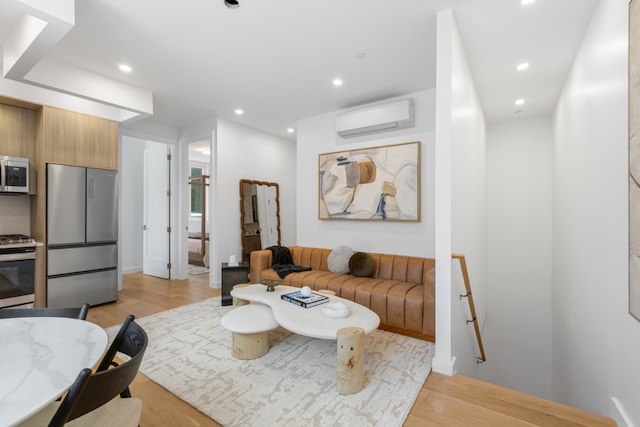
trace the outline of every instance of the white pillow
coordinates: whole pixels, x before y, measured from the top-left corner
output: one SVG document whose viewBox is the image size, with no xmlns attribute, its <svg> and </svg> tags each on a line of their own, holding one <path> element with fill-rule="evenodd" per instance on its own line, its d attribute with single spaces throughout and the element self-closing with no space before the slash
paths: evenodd
<svg viewBox="0 0 640 427">
<path fill-rule="evenodd" d="M 330 253 L 327 259 L 327 262 L 329 270 L 334 273 L 346 274 L 349 273 L 349 261 L 354 252 L 351 248 L 344 246 L 338 246 Z"/>
</svg>

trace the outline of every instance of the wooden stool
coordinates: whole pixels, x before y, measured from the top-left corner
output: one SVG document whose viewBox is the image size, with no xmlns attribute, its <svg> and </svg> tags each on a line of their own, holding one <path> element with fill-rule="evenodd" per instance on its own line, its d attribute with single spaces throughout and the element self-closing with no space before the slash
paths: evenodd
<svg viewBox="0 0 640 427">
<path fill-rule="evenodd" d="M 357 393 L 363 389 L 365 384 L 364 369 L 364 329 L 357 327 L 348 327 L 338 330 L 337 337 L 337 389 L 340 394 L 353 394 Z"/>
<path fill-rule="evenodd" d="M 261 357 L 267 353 L 270 349 L 268 331 L 275 329 L 278 325 L 273 316 L 271 308 L 265 305 L 256 303 L 237 307 L 222 317 L 220 323 L 224 328 L 232 332 L 232 354 L 235 358 L 243 360 L 255 359 Z"/>
</svg>

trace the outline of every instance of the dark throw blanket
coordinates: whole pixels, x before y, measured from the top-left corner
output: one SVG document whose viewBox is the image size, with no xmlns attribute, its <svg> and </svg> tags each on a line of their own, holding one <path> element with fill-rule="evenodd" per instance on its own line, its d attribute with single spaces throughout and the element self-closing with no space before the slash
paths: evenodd
<svg viewBox="0 0 640 427">
<path fill-rule="evenodd" d="M 281 279 L 284 279 L 288 274 L 297 272 L 308 271 L 312 268 L 294 265 L 289 249 L 284 246 L 272 246 L 267 248 L 272 251 L 272 267 Z"/>
</svg>

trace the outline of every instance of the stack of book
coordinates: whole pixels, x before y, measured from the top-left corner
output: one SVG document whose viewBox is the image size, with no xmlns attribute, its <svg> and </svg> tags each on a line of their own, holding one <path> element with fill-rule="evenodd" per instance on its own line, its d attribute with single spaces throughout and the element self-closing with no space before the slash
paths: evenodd
<svg viewBox="0 0 640 427">
<path fill-rule="evenodd" d="M 328 296 L 312 292 L 310 296 L 304 297 L 300 291 L 290 293 L 281 295 L 281 298 L 284 300 L 305 308 L 308 308 L 319 305 L 330 301 Z"/>
</svg>

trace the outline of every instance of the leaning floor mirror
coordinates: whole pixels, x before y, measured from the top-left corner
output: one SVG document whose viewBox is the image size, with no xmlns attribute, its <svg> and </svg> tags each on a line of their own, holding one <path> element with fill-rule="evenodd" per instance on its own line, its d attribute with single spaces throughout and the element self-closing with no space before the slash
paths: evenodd
<svg viewBox="0 0 640 427">
<path fill-rule="evenodd" d="M 240 196 L 242 255 L 242 261 L 248 262 L 252 251 L 262 249 L 281 244 L 280 225 L 279 188 L 278 183 L 241 179 L 240 184 Z"/>
</svg>

